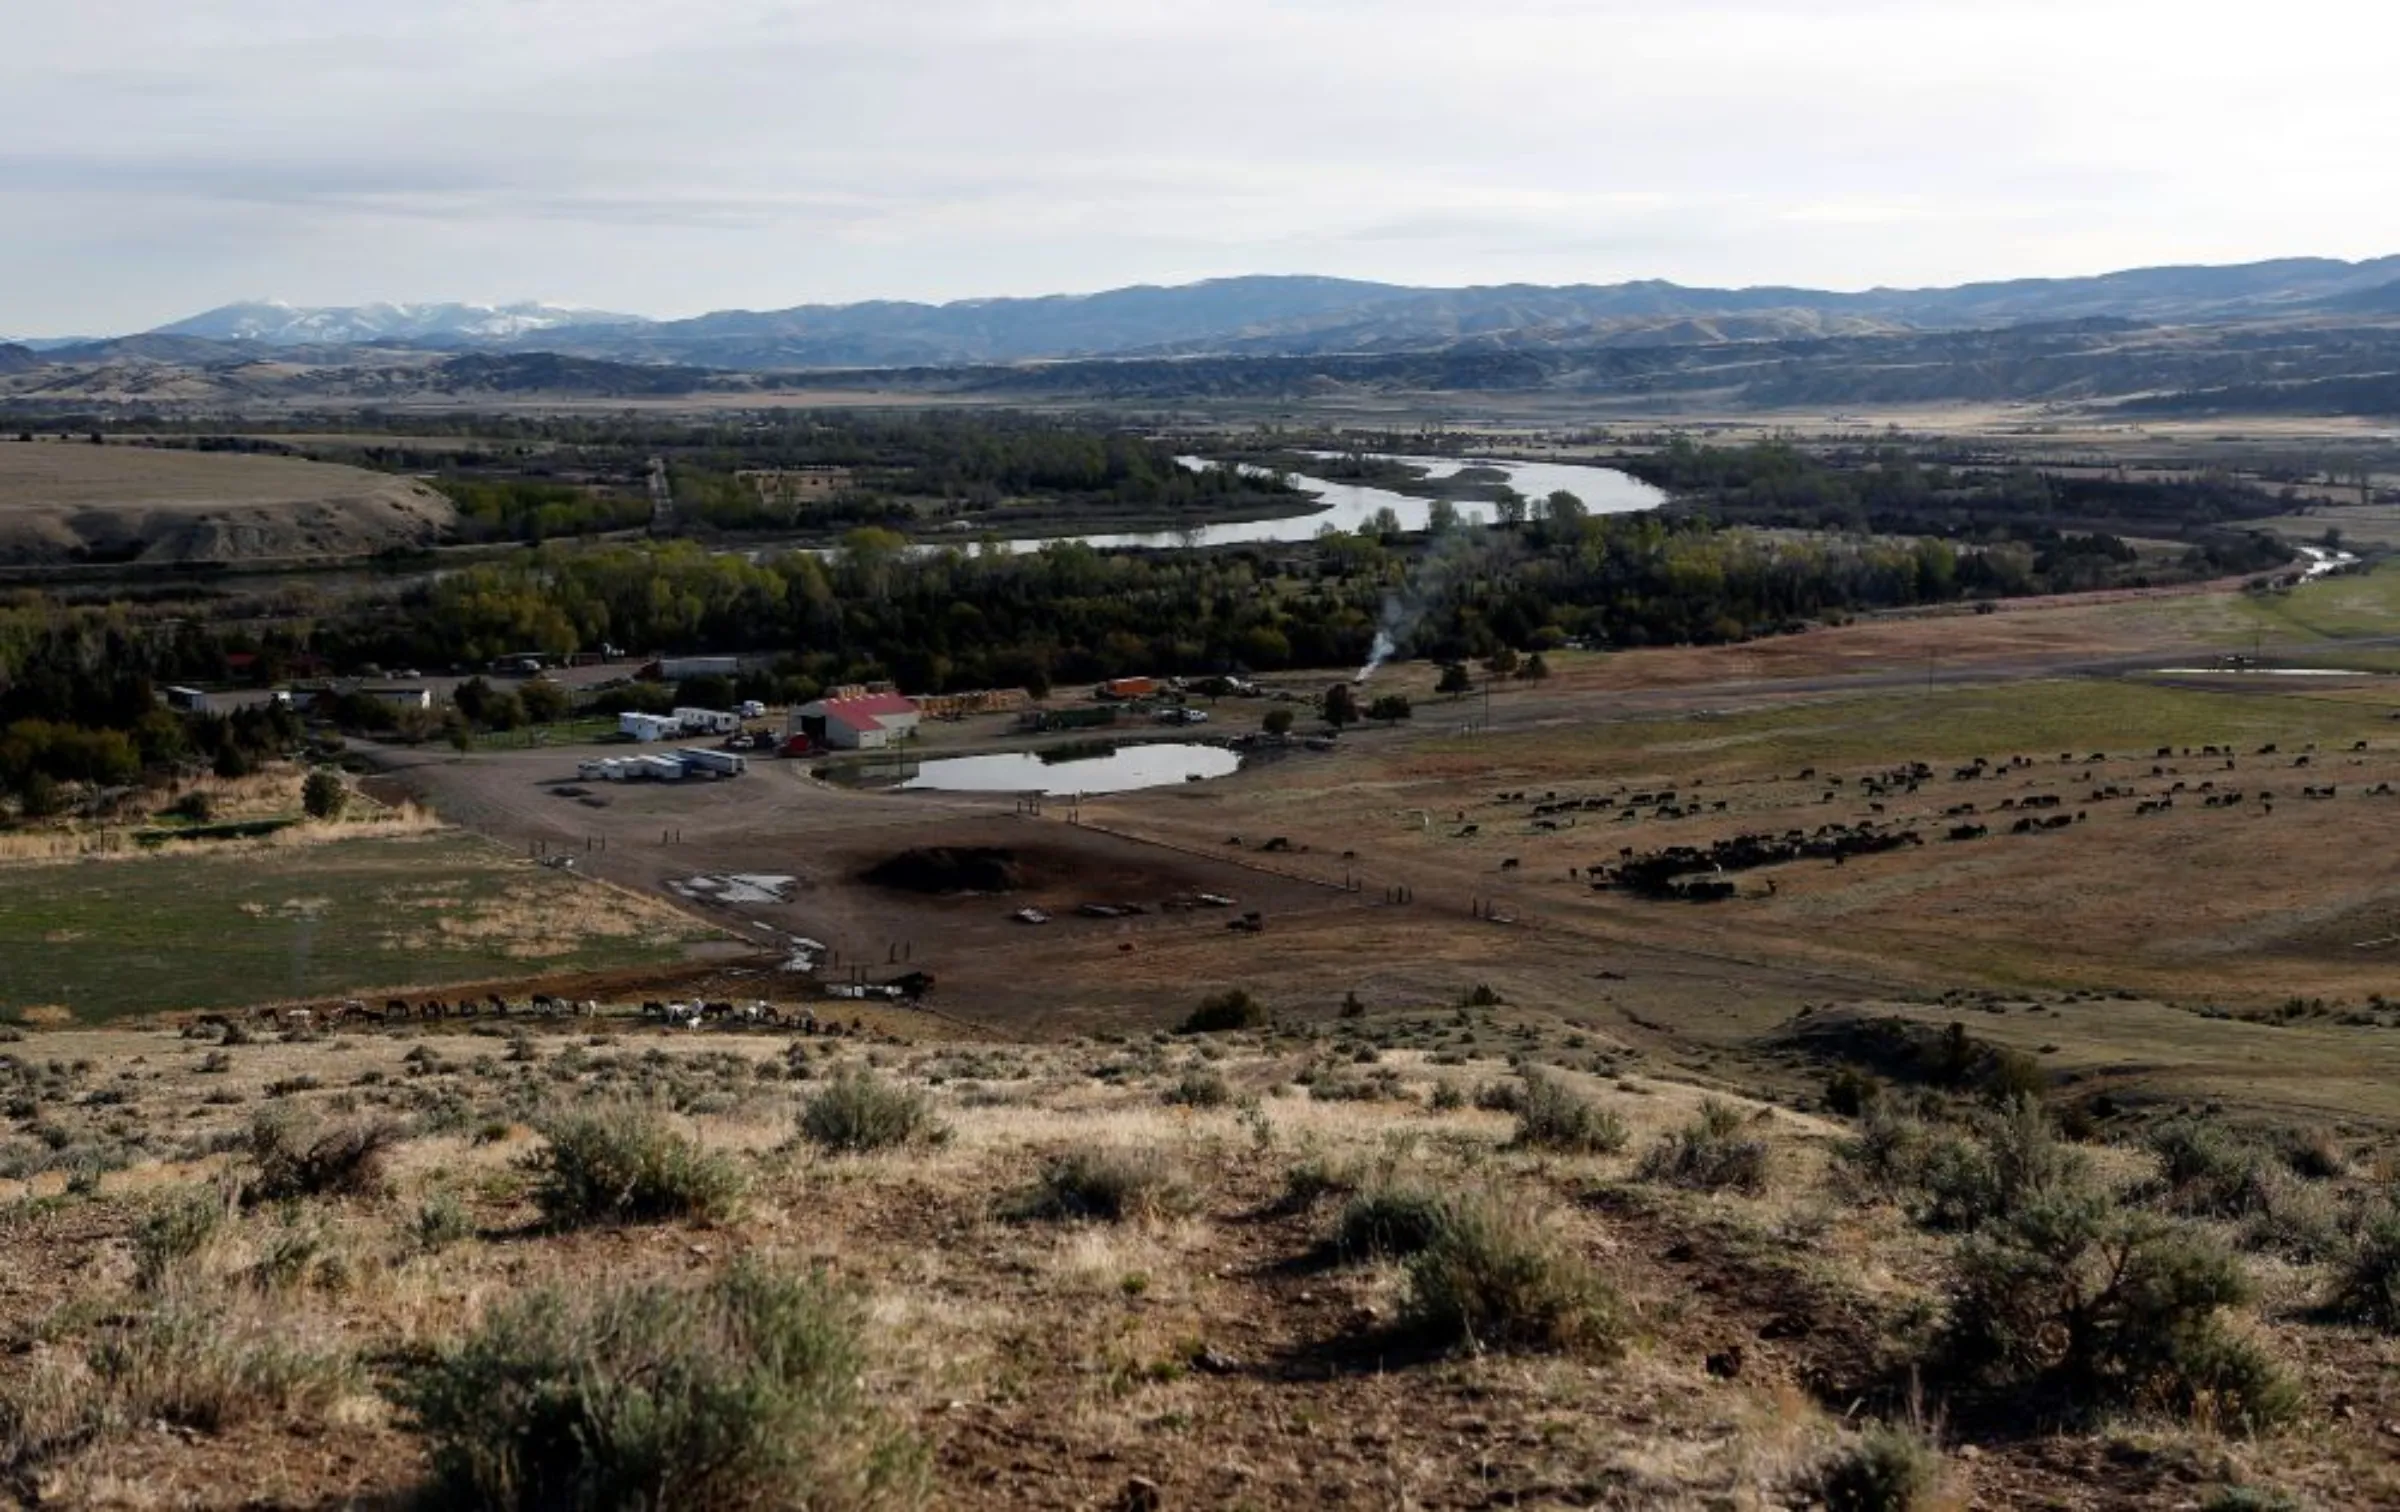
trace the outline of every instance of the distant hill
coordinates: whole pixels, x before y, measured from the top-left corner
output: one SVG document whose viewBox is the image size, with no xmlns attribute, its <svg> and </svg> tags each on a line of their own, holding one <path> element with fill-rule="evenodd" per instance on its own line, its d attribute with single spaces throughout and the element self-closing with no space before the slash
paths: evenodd
<svg viewBox="0 0 2400 1512">
<path fill-rule="evenodd" d="M 0 374 L 25 372 L 42 365 L 43 358 L 25 346 L 13 344 L 0 344 Z"/>
<path fill-rule="evenodd" d="M 2400 256 L 2363 262 L 2302 258 L 2228 266 L 2164 266 L 2078 278 L 2012 280 L 1928 289 L 1843 292 L 1789 287 L 1701 288 L 1654 280 L 1598 285 L 1425 288 L 1316 276 L 1243 276 L 1170 287 L 1138 286 L 1091 294 L 965 300 L 941 305 L 898 301 L 727 311 L 663 322 L 545 305 L 423 304 L 304 309 L 266 302 L 226 306 L 148 334 L 282 349 L 374 344 L 445 350 L 548 351 L 581 358 L 752 371 L 1009 363 L 1083 358 L 1217 355 L 1300 356 L 1451 349 L 1532 350 L 1565 344 L 1678 345 L 1974 329 L 2103 317 L 2165 323 L 2265 317 L 2347 307 L 2390 312 L 2400 288 Z"/>
<path fill-rule="evenodd" d="M 382 342 L 423 343 L 497 343 L 564 327 L 602 328 L 641 323 L 637 317 L 531 302 L 496 306 L 457 302 L 414 304 L 381 303 L 349 307 L 297 307 L 272 300 L 230 304 L 162 327 L 146 334 L 260 343 L 271 346 L 330 345 Z"/>
</svg>

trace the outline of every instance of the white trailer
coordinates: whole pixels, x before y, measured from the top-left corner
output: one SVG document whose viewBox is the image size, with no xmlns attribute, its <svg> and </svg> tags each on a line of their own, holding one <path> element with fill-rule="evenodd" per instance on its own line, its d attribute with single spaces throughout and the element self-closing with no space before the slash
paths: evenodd
<svg viewBox="0 0 2400 1512">
<path fill-rule="evenodd" d="M 639 743 L 652 743 L 681 734 L 683 726 L 677 717 L 628 711 L 620 714 L 619 733 Z"/>
<path fill-rule="evenodd" d="M 737 714 L 694 707 L 678 707 L 672 714 L 684 733 L 726 735 L 737 733 L 742 728 L 742 720 Z"/>
<path fill-rule="evenodd" d="M 687 767 L 721 776 L 738 776 L 747 772 L 746 758 L 730 752 L 695 748 L 678 751 L 678 755 Z"/>
<path fill-rule="evenodd" d="M 679 759 L 654 755 L 629 759 L 630 775 L 660 781 L 681 781 L 685 774 L 685 766 Z"/>
</svg>

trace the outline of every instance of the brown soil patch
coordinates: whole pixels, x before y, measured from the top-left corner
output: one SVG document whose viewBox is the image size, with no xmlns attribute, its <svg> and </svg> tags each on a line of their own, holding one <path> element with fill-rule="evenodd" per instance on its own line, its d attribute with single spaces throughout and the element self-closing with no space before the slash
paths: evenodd
<svg viewBox="0 0 2400 1512">
<path fill-rule="evenodd" d="M 0 566 L 306 560 L 356 557 L 434 542 L 455 517 L 451 504 L 434 490 L 412 480 L 348 467 L 286 458 L 77 443 L 0 443 Z"/>
</svg>

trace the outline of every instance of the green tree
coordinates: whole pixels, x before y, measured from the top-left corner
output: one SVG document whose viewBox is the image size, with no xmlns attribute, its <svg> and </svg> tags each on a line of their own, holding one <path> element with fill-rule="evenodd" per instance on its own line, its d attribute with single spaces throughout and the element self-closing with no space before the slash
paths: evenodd
<svg viewBox="0 0 2400 1512">
<path fill-rule="evenodd" d="M 1524 496 L 1512 488 L 1503 486 L 1496 493 L 1494 502 L 1497 519 L 1502 526 L 1514 529 L 1523 525 L 1528 517 L 1528 502 Z"/>
<path fill-rule="evenodd" d="M 1436 692 L 1448 695 L 1462 695 L 1472 691 L 1473 685 L 1472 676 L 1466 664 L 1453 662 L 1445 665 L 1440 675 Z"/>
<path fill-rule="evenodd" d="M 1360 710 L 1352 685 L 1344 681 L 1329 688 L 1323 699 L 1322 712 L 1326 722 L 1338 730 L 1359 720 Z"/>
<path fill-rule="evenodd" d="M 1519 659 L 1513 648 L 1503 644 L 1494 650 L 1485 662 L 1486 669 L 1495 676 L 1504 677 L 1511 675 L 1519 666 Z"/>
<path fill-rule="evenodd" d="M 549 724 L 565 720 L 571 711 L 571 697 L 561 685 L 547 679 L 536 679 L 523 685 L 516 693 L 530 722 L 537 724 Z"/>
<path fill-rule="evenodd" d="M 1543 681 L 1551 674 L 1543 655 L 1537 651 L 1528 658 L 1516 675 L 1523 680 L 1536 681 Z"/>
<path fill-rule="evenodd" d="M 24 817 L 31 819 L 47 818 L 62 812 L 65 807 L 65 800 L 60 785 L 45 772 L 35 771 L 27 776 L 20 791 L 20 802 Z"/>
<path fill-rule="evenodd" d="M 1427 526 L 1430 533 L 1440 535 L 1456 531 L 1462 523 L 1459 510 L 1453 502 L 1445 498 L 1436 498 L 1428 506 Z"/>
<path fill-rule="evenodd" d="M 347 787 L 338 773 L 329 769 L 320 768 L 310 773 L 303 787 L 303 808 L 310 818 L 327 822 L 340 818 L 346 806 L 348 797 Z"/>
<path fill-rule="evenodd" d="M 1404 694 L 1392 693 L 1377 697 L 1366 711 L 1368 718 L 1384 722 L 1388 725 L 1411 718 L 1413 710 L 1409 699 Z"/>
<path fill-rule="evenodd" d="M 1295 722 L 1293 712 L 1288 708 L 1276 708 L 1267 712 L 1262 721 L 1262 727 L 1267 734 L 1278 737 L 1288 736 Z"/>
</svg>

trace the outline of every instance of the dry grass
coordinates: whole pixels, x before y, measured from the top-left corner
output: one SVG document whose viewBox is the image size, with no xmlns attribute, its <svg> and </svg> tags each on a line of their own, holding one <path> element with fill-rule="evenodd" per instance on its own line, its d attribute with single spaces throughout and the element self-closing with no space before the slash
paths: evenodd
<svg viewBox="0 0 2400 1512">
<path fill-rule="evenodd" d="M 1625 1124 L 1623 1151 L 1522 1148 L 1512 1115 L 1427 1105 L 1434 1080 L 1499 1081 L 1497 1055 L 1433 1064 L 1421 1048 L 1386 1048 L 1377 1061 L 1412 1097 L 1331 1104 L 1283 1089 L 1323 1048 L 1235 1039 L 1208 1065 L 1254 1101 L 1197 1108 L 1162 1099 L 1188 1068 L 1183 1046 L 818 1046 L 809 1081 L 782 1081 L 783 1041 L 620 1031 L 601 1044 L 580 1032 L 539 1033 L 521 1058 L 498 1035 L 420 1034 L 236 1047 L 225 1071 L 202 1072 L 210 1046 L 126 1030 L 42 1037 L 105 1086 L 116 1069 L 157 1070 L 135 1106 L 192 1107 L 190 1161 L 139 1163 L 102 1181 L 99 1196 L 0 1209 L 0 1235 L 25 1289 L 0 1288 L 0 1327 L 44 1341 L 23 1365 L 0 1371 L 10 1430 L 57 1497 L 98 1501 L 131 1474 L 203 1487 L 217 1454 L 280 1455 L 289 1500 L 405 1492 L 424 1471 L 400 1361 L 517 1355 L 497 1325 L 537 1293 L 568 1299 L 567 1318 L 607 1288 L 686 1298 L 746 1255 L 789 1275 L 826 1269 L 856 1296 L 854 1406 L 881 1422 L 918 1424 L 933 1501 L 1033 1507 L 1113 1499 L 1130 1473 L 1157 1479 L 1176 1504 L 1441 1502 L 1469 1494 L 1535 1500 L 1562 1476 L 1603 1474 L 1638 1505 L 1777 1506 L 1802 1493 L 1845 1437 L 1803 1380 L 1867 1390 L 1849 1352 L 1875 1343 L 1874 1321 L 1939 1310 L 1950 1242 L 1824 1192 L 1824 1151 L 1840 1126 L 1671 1076 L 1572 1077 L 1577 1096 Z M 749 1190 L 740 1210 L 586 1230 L 548 1226 L 524 1110 L 606 1109 L 635 1089 L 719 1106 L 676 1122 L 690 1153 L 740 1171 Z M 308 1076 L 321 1085 L 280 1099 L 321 1118 L 426 1110 L 384 1167 L 388 1199 L 239 1207 L 222 1196 L 223 1145 L 254 1110 L 198 1104 L 192 1093 Z M 883 1083 L 925 1099 L 950 1137 L 832 1157 L 789 1138 L 805 1101 L 872 1060 Z M 1769 1143 L 1779 1180 L 1765 1195 L 1644 1188 L 1630 1179 L 1651 1144 L 1696 1122 L 1711 1099 L 1734 1109 L 1735 1135 Z M 1326 1269 L 1340 1206 L 1278 1202 L 1295 1165 L 1365 1194 L 1443 1193 L 1447 1221 L 1400 1244 L 1389 1221 Z M 1951 1469 L 1981 1502 L 2019 1505 L 2081 1492 L 2049 1462 L 1991 1442 Z M 131 1336 L 103 1320 L 146 1314 L 205 1319 L 224 1350 L 196 1356 L 170 1328 L 104 1371 L 93 1353 Z M 2267 1439 L 2242 1451 L 2274 1478 L 2306 1485 L 2322 1461 L 2312 1439 Z M 510 1413 L 442 1418 L 445 1455 L 508 1440 Z M 1051 1211 L 1107 1221 L 1019 1223 L 1006 1210 L 1028 1187 L 1074 1196 Z M 136 1408 L 215 1425 L 181 1440 L 127 1432 Z M 246 1319 L 269 1316 L 300 1355 L 275 1356 Z M 1730 1378 L 1701 1366 L 1732 1343 L 1745 1360 Z M 1567 1051 L 1555 1035 L 1516 1045 L 1535 1062 Z M 2157 1488 L 2122 1469 L 2127 1501 Z"/>
</svg>

